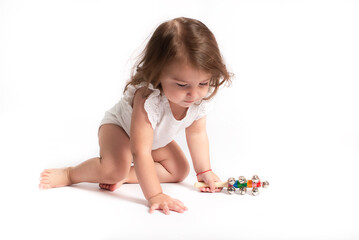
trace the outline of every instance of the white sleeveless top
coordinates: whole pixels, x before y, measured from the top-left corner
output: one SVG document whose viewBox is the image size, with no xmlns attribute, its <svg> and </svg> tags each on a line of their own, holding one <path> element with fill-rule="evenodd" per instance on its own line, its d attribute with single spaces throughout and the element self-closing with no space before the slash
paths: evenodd
<svg viewBox="0 0 359 240">
<path fill-rule="evenodd" d="M 145 101 L 144 107 L 154 132 L 152 150 L 154 150 L 165 146 L 171 142 L 179 132 L 190 126 L 194 121 L 206 116 L 208 109 L 208 101 L 204 100 L 192 104 L 187 111 L 186 116 L 181 120 L 176 120 L 173 115 L 167 97 L 158 89 L 154 88 L 151 83 L 148 88 L 153 91 Z M 135 86 L 129 85 L 123 96 L 119 102 L 106 112 L 101 124 L 101 125 L 110 123 L 118 125 L 124 129 L 128 136 L 130 136 L 130 132 L 132 112 L 132 104 L 134 95 L 137 89 L 146 86 L 145 82 Z"/>
</svg>

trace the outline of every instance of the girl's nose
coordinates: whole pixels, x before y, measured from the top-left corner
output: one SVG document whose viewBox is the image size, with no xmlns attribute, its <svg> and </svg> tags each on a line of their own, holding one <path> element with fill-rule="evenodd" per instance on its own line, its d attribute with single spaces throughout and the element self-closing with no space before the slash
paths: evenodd
<svg viewBox="0 0 359 240">
<path fill-rule="evenodd" d="M 197 94 L 196 89 L 194 88 L 193 88 L 189 89 L 189 91 L 187 93 L 187 95 L 194 99 L 196 98 Z"/>
</svg>

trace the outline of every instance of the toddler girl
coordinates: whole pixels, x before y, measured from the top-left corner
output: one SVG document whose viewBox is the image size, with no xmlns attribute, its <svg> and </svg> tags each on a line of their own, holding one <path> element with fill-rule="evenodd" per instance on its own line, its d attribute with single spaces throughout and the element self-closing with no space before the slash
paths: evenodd
<svg viewBox="0 0 359 240">
<path fill-rule="evenodd" d="M 210 30 L 200 21 L 187 18 L 177 18 L 161 24 L 154 32 L 134 69 L 131 79 L 126 85 L 122 99 L 114 106 L 106 112 L 99 129 L 100 156 L 88 160 L 76 166 L 59 169 L 47 169 L 42 172 L 39 187 L 45 189 L 65 186 L 82 182 L 100 183 L 100 188 L 112 191 L 118 188 L 124 183 L 139 183 L 145 197 L 148 201 L 151 213 L 158 209 L 163 210 L 166 215 L 173 211 L 182 213 L 187 210 L 183 203 L 163 193 L 160 183 L 169 183 L 183 181 L 189 173 L 190 167 L 184 154 L 177 143 L 173 140 L 177 133 L 185 128 L 186 138 L 194 168 L 197 174 L 198 181 L 203 181 L 211 187 L 200 190 L 213 192 L 221 190 L 215 188 L 214 182 L 221 180 L 211 170 L 208 139 L 206 131 L 206 114 L 208 101 L 216 94 L 219 86 L 226 82 L 230 81 L 230 76 L 224 64 L 214 36 Z"/>
</svg>

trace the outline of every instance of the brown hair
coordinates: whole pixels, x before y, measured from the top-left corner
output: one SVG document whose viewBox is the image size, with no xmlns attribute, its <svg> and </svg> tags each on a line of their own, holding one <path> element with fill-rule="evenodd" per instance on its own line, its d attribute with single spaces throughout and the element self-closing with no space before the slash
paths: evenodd
<svg viewBox="0 0 359 240">
<path fill-rule="evenodd" d="M 162 71 L 165 66 L 174 59 L 186 62 L 206 72 L 210 73 L 212 77 L 209 83 L 212 93 L 207 99 L 211 98 L 216 94 L 219 87 L 225 82 L 229 83 L 232 75 L 227 70 L 221 55 L 215 38 L 212 32 L 200 21 L 193 19 L 181 17 L 160 24 L 154 32 L 151 37 L 133 69 L 131 79 L 125 87 L 125 92 L 129 84 L 136 85 L 146 81 L 148 87 L 150 83 L 156 88 L 162 90 L 159 78 Z"/>
</svg>

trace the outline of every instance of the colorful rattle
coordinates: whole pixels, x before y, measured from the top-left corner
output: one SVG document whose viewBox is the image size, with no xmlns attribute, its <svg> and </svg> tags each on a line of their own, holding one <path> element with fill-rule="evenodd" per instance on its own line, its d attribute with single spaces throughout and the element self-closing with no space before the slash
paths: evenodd
<svg viewBox="0 0 359 240">
<path fill-rule="evenodd" d="M 251 180 L 246 181 L 245 177 L 241 176 L 240 176 L 238 180 L 235 180 L 233 177 L 229 178 L 227 182 L 215 182 L 215 186 L 218 188 L 227 188 L 228 193 L 231 194 L 235 193 L 236 189 L 239 189 L 239 193 L 242 195 L 246 194 L 247 190 L 247 188 L 252 188 L 252 195 L 256 197 L 259 193 L 259 187 L 267 188 L 269 185 L 269 181 L 261 182 L 258 176 L 254 175 Z M 209 187 L 208 185 L 203 182 L 198 182 L 193 185 L 197 188 L 200 188 Z"/>
</svg>

